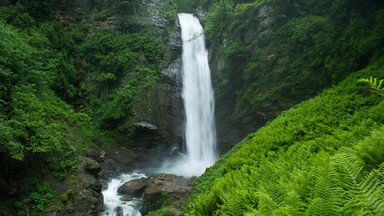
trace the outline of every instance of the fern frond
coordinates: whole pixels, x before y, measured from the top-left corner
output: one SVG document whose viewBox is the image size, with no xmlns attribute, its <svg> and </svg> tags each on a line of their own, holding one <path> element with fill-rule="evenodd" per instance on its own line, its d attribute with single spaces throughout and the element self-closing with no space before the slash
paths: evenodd
<svg viewBox="0 0 384 216">
<path fill-rule="evenodd" d="M 246 210 L 246 207 L 242 199 L 231 199 L 227 201 L 225 205 L 226 205 L 226 208 L 224 209 L 227 215 L 237 216 L 238 215 L 243 215 Z"/>
<path fill-rule="evenodd" d="M 262 192 L 256 192 L 255 196 L 256 196 L 259 201 L 258 209 L 260 213 L 262 213 L 266 215 L 272 215 L 274 209 L 276 209 L 278 205 L 277 204 L 269 194 Z"/>
<path fill-rule="evenodd" d="M 324 200 L 323 198 L 314 198 L 309 205 L 305 213 L 306 216 L 323 216 L 323 212 Z"/>
<path fill-rule="evenodd" d="M 378 89 L 383 89 L 381 87 L 384 81 L 384 80 L 380 80 L 378 86 L 377 85 Z"/>
<path fill-rule="evenodd" d="M 320 215 L 324 216 L 331 215 L 338 215 L 341 210 L 341 189 L 337 180 L 335 167 L 328 161 L 329 157 L 327 156 L 323 156 L 318 159 L 317 166 L 313 169 L 313 173 L 314 183 L 312 187 L 312 199 L 305 213 L 307 215 Z"/>
<path fill-rule="evenodd" d="M 373 90 L 378 94 L 382 96 L 384 96 L 384 87 L 382 87 L 383 82 L 384 80 L 380 80 L 378 83 L 377 79 L 379 78 L 373 78 L 372 75 L 369 79 L 363 78 L 359 80 L 359 82 L 363 82 L 368 83 Z"/>
<path fill-rule="evenodd" d="M 346 215 L 373 215 L 384 216 L 384 195 L 383 184 L 379 180 L 375 174 L 375 171 L 371 171 L 363 180 L 359 176 L 362 169 L 362 165 L 358 161 L 354 161 L 352 158 L 345 154 L 340 154 L 335 156 L 334 161 L 338 167 L 341 174 L 343 176 L 342 181 L 344 189 L 349 200 L 344 207 Z"/>
<path fill-rule="evenodd" d="M 301 197 L 294 191 L 292 191 L 287 193 L 283 202 L 282 203 L 282 204 L 289 214 L 290 215 L 301 215 L 304 210 L 304 204 Z"/>
<path fill-rule="evenodd" d="M 340 181 L 341 186 L 349 190 L 354 190 L 356 185 L 357 185 L 358 179 L 358 178 L 363 167 L 361 163 L 362 162 L 355 161 L 349 156 L 343 153 L 344 154 L 340 154 L 336 155 L 332 158 L 332 162 L 341 176 L 341 183 Z"/>
</svg>

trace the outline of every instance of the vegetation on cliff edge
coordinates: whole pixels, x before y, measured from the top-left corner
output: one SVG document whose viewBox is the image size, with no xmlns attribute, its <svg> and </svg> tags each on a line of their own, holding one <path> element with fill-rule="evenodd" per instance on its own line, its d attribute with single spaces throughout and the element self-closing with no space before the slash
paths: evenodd
<svg viewBox="0 0 384 216">
<path fill-rule="evenodd" d="M 78 204 L 77 197 L 84 202 L 88 201 L 86 195 L 75 194 L 69 195 L 62 186 L 79 178 L 79 160 L 92 145 L 97 148 L 116 144 L 122 136 L 127 137 L 132 131 L 137 108 L 148 102 L 148 94 L 157 81 L 165 56 L 169 54 L 164 43 L 164 32 L 149 28 L 153 23 L 138 24 L 134 17 L 134 9 L 140 1 L 110 1 L 110 10 L 97 11 L 95 20 L 77 20 L 75 6 L 83 3 L 70 0 L 45 1 L 0 1 L 0 155 L 0 189 L 8 199 L 0 199 L 0 214 L 13 215 L 38 215 L 48 212 L 72 213 Z M 106 20 L 113 12 L 118 18 L 114 26 L 96 26 Z M 99 187 L 92 182 L 82 182 L 86 190 L 97 191 Z M 167 18 L 174 21 L 177 15 L 172 12 L 172 2 L 168 2 Z M 90 2 L 85 7 L 83 13 L 89 13 L 98 6 L 96 2 Z M 93 214 L 94 207 L 86 214 Z M 60 188 L 55 183 L 61 182 Z"/>
<path fill-rule="evenodd" d="M 246 127 L 252 127 L 254 120 L 263 116 L 267 120 L 271 120 L 280 112 L 304 100 L 315 96 L 324 89 L 340 82 L 353 72 L 364 68 L 381 58 L 384 52 L 384 35 L 382 30 L 384 25 L 384 5 L 382 1 L 348 0 L 335 1 L 331 0 L 320 1 L 312 0 L 308 1 L 298 0 L 246 0 L 240 1 L 224 0 L 212 1 L 193 1 L 200 4 L 208 10 L 208 19 L 205 25 L 205 32 L 213 54 L 217 56 L 217 72 L 220 77 L 216 81 L 216 95 L 218 102 L 223 98 L 231 98 L 235 101 L 234 110 L 230 118 L 246 124 Z"/>
<path fill-rule="evenodd" d="M 383 97 L 370 88 L 366 83 L 358 82 L 361 78 L 378 77 L 381 81 L 384 77 L 384 61 L 383 59 L 362 70 L 352 74 L 340 84 L 325 91 L 313 99 L 306 101 L 287 111 L 258 131 L 249 135 L 233 150 L 223 157 L 201 177 L 197 179 L 190 202 L 184 211 L 184 215 L 361 215 L 384 215 L 384 189 L 383 185 L 384 167 L 384 150 L 383 146 L 384 136 L 384 104 Z"/>
</svg>

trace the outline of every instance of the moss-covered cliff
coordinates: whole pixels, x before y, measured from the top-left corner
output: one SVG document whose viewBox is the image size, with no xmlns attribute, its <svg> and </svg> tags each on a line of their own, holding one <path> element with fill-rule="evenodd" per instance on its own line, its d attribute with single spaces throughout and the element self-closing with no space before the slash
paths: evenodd
<svg viewBox="0 0 384 216">
<path fill-rule="evenodd" d="M 139 150 L 154 148 L 159 143 L 171 143 L 165 137 L 177 136 L 174 132 L 181 122 L 173 111 L 167 110 L 173 106 L 179 106 L 175 92 L 178 87 L 175 69 L 181 49 L 175 3 L 167 0 L 125 1 L 116 0 L 48 1 L 0 1 L 0 75 L 1 79 L 0 108 L 0 214 L 9 215 L 43 215 L 49 212 L 58 215 L 98 215 L 102 205 L 101 185 L 97 178 L 100 168 L 100 164 L 106 156 L 102 149 L 120 149 L 123 144 L 130 149 L 122 163 L 126 169 L 146 158 L 140 158 Z M 143 125 L 155 125 L 156 131 L 151 140 L 138 138 Z M 116 167 L 112 167 L 110 175 L 120 170 Z M 167 101 L 167 97 L 174 100 Z"/>
<path fill-rule="evenodd" d="M 354 71 L 364 68 L 381 57 L 383 52 L 383 3 L 379 1 L 344 0 L 340 1 L 316 1 L 286 0 L 270 1 L 266 0 L 236 1 L 227 0 L 213 1 L 191 1 L 189 5 L 200 5 L 196 13 L 205 23 L 205 32 L 209 46 L 211 67 L 213 72 L 216 97 L 218 136 L 223 145 L 231 146 L 233 141 L 238 141 L 248 133 L 260 127 L 283 111 L 293 106 L 301 101 L 317 95 L 322 90 L 338 83 Z M 191 10 L 185 5 L 180 5 L 181 9 Z M 237 133 L 237 138 L 230 137 Z"/>
</svg>

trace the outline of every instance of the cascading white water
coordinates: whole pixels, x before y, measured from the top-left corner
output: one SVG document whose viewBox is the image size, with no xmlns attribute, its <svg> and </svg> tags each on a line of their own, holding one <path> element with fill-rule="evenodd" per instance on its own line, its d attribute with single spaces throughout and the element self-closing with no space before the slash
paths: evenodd
<svg viewBox="0 0 384 216">
<path fill-rule="evenodd" d="M 199 176 L 204 172 L 206 168 L 212 165 L 217 160 L 216 149 L 216 133 L 214 117 L 214 99 L 208 62 L 208 54 L 205 45 L 205 40 L 202 27 L 198 19 L 191 14 L 183 14 L 178 14 L 182 31 L 183 51 L 182 57 L 183 67 L 183 96 L 186 121 L 185 125 L 186 147 L 186 153 L 176 159 L 165 161 L 162 168 L 153 170 L 154 173 L 168 173 L 186 177 Z M 132 201 L 120 201 L 121 195 L 117 194 L 117 189 L 123 184 L 128 181 L 144 177 L 146 176 L 141 173 L 123 174 L 119 177 L 111 180 L 108 184 L 108 188 L 102 192 L 104 196 L 104 203 L 106 210 L 100 215 L 105 216 L 112 216 L 116 215 L 116 208 L 119 206 L 123 208 L 124 214 L 135 215 L 141 215 L 138 210 L 140 200 Z"/>
<path fill-rule="evenodd" d="M 183 62 L 183 95 L 186 118 L 186 135 L 187 157 L 188 163 L 196 167 L 196 172 L 202 173 L 206 167 L 210 166 L 216 161 L 216 133 L 214 115 L 214 100 L 210 70 L 208 63 L 208 53 L 205 46 L 205 39 L 202 33 L 203 29 L 198 19 L 191 14 L 179 14 L 179 17 L 182 30 L 183 50 L 182 60 Z"/>
<path fill-rule="evenodd" d="M 183 70 L 183 97 L 186 121 L 185 125 L 186 147 L 186 155 L 180 160 L 167 163 L 164 172 L 185 176 L 200 176 L 205 170 L 205 169 L 213 164 L 217 158 L 216 151 L 216 133 L 214 117 L 214 99 L 211 81 L 210 69 L 208 63 L 208 53 L 205 46 L 205 38 L 203 34 L 203 29 L 198 19 L 191 14 L 182 13 L 178 15 L 182 32 L 183 50 L 182 56 Z"/>
<path fill-rule="evenodd" d="M 117 207 L 121 207 L 123 211 L 123 215 L 137 216 L 141 216 L 141 213 L 139 212 L 137 207 L 140 206 L 140 200 L 122 201 L 119 199 L 123 196 L 120 196 L 117 191 L 120 186 L 129 181 L 146 177 L 144 173 L 135 172 L 128 174 L 123 174 L 118 177 L 111 180 L 108 184 L 107 189 L 102 191 L 104 198 L 104 203 L 105 211 L 100 216 L 113 216 L 117 215 L 116 210 Z"/>
</svg>

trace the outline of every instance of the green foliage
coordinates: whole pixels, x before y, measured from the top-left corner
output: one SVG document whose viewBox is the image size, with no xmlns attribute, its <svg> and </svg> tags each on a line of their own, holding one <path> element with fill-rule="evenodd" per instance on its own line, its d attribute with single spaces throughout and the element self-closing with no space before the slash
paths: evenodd
<svg viewBox="0 0 384 216">
<path fill-rule="evenodd" d="M 73 211 L 73 206 L 72 205 L 68 205 L 67 207 L 67 211 L 70 213 L 74 212 Z"/>
<path fill-rule="evenodd" d="M 155 215 L 170 216 L 175 215 L 175 214 L 177 211 L 175 207 L 173 206 L 165 206 L 167 207 L 162 207 L 162 208 L 155 211 L 152 211 L 147 214 L 148 216 Z"/>
<path fill-rule="evenodd" d="M 241 144 L 224 156 L 212 167 L 196 181 L 190 201 L 182 215 L 368 215 L 383 215 L 384 197 L 384 187 L 382 182 L 384 153 L 382 145 L 384 130 L 384 119 L 383 112 L 384 102 L 381 97 L 374 95 L 364 97 L 364 86 L 357 80 L 367 76 L 379 77 L 383 76 L 383 64 L 379 62 L 363 70 L 353 74 L 339 85 L 325 91 L 316 98 L 306 101 L 284 113 L 261 129 L 247 137 Z"/>
<path fill-rule="evenodd" d="M 208 20 L 205 28 L 205 32 L 213 50 L 217 55 L 219 73 L 232 82 L 225 82 L 218 79 L 216 92 L 219 92 L 218 97 L 230 98 L 236 101 L 236 108 L 231 117 L 240 121 L 258 115 L 260 110 L 281 111 L 317 94 L 322 90 L 340 82 L 350 73 L 365 67 L 376 61 L 381 57 L 384 50 L 383 43 L 383 35 L 380 31 L 383 25 L 383 3 L 371 1 L 367 2 L 361 1 L 343 0 L 339 1 L 269 0 L 257 1 L 253 0 L 243 1 L 222 0 L 218 1 L 210 1 Z M 239 60 L 239 52 L 233 52 L 235 48 L 242 52 Z"/>
<path fill-rule="evenodd" d="M 66 194 L 37 188 L 36 182 L 61 182 L 65 183 L 77 175 L 79 159 L 97 139 L 99 146 L 116 142 L 116 136 L 122 135 L 127 136 L 133 129 L 133 123 L 137 110 L 148 104 L 148 99 L 157 80 L 159 71 L 164 68 L 164 57 L 169 61 L 172 50 L 163 43 L 168 40 L 167 29 L 153 29 L 151 23 L 137 23 L 137 1 L 117 1 L 107 10 L 96 10 L 94 20 L 82 19 L 83 14 L 71 13 L 77 3 L 72 0 L 39 1 L 33 0 L 23 0 L 9 1 L 0 1 L 0 172 L 0 179 L 12 180 L 16 179 L 27 183 L 15 199 L 23 201 L 15 207 L 14 215 L 44 215 L 52 202 L 51 195 L 57 197 L 56 201 L 68 204 L 59 206 L 55 210 L 72 212 L 77 203 L 73 202 L 74 193 L 72 189 Z M 177 19 L 175 4 L 170 0 L 165 1 L 158 13 L 172 24 Z M 97 28 L 116 12 L 118 17 L 116 28 Z M 93 6 L 97 7 L 100 2 L 87 0 L 85 7 Z M 97 208 L 93 207 L 86 215 L 95 214 Z M 98 185 L 91 183 L 90 188 L 97 189 Z M 33 183 L 27 181 L 33 177 Z"/>
<path fill-rule="evenodd" d="M 29 14 L 25 12 L 25 8 L 24 6 L 20 4 L 16 4 L 15 6 L 11 6 L 3 7 L 0 8 L 0 20 L 2 20 L 7 23 L 18 28 L 30 28 L 35 25 L 35 21 Z"/>
<path fill-rule="evenodd" d="M 36 187 L 36 191 L 31 193 L 30 193 L 28 197 L 29 201 L 28 200 L 29 205 L 32 205 L 32 209 L 36 212 L 41 212 L 46 209 L 45 208 L 49 206 L 53 200 L 53 191 L 49 184 L 46 182 L 42 182 L 42 183 L 37 185 Z"/>
<path fill-rule="evenodd" d="M 33 153 L 59 150 L 63 144 L 63 138 L 65 134 L 65 128 L 59 124 L 51 111 L 54 110 L 65 110 L 62 108 L 52 108 L 59 104 L 60 100 L 52 95 L 47 85 L 48 84 L 47 75 L 41 68 L 37 54 L 37 50 L 27 44 L 23 36 L 18 34 L 6 25 L 0 24 L 0 33 L 3 39 L 0 47 L 2 54 L 0 65 L 1 76 L 4 81 L 1 85 L 4 93 L 1 94 L 2 110 L 1 126 L 6 133 L 2 133 L 1 146 L 1 150 L 9 157 L 19 160 L 23 160 L 26 151 Z"/>
<path fill-rule="evenodd" d="M 376 171 L 372 171 L 366 176 L 363 179 L 359 178 L 363 166 L 362 166 L 352 158 L 345 154 L 339 154 L 334 157 L 335 168 L 336 167 L 340 174 L 340 185 L 344 188 L 346 195 L 347 201 L 344 208 L 345 213 L 351 215 L 359 214 L 368 215 L 384 215 L 384 201 L 383 186 L 382 182 L 378 179 Z"/>
<path fill-rule="evenodd" d="M 78 168 L 77 164 L 77 160 L 78 160 L 77 156 L 73 150 L 66 150 L 68 151 L 62 154 L 63 155 L 52 154 L 48 155 L 45 159 L 46 163 L 48 163 L 48 169 L 52 171 L 54 176 L 60 180 L 62 180 L 68 176 L 68 175 L 76 172 Z"/>
<path fill-rule="evenodd" d="M 73 147 L 81 154 L 93 143 L 91 139 L 94 135 L 91 119 L 86 113 L 77 113 L 71 105 L 67 104 L 62 100 L 71 100 L 76 104 L 77 93 L 78 75 L 73 63 L 75 48 L 74 40 L 68 29 L 56 21 L 42 20 L 37 21 L 27 12 L 30 8 L 22 2 L 13 6 L 1 7 L 0 24 L 0 75 L 1 79 L 0 90 L 0 174 L 1 178 L 24 180 L 25 184 L 17 198 L 22 201 L 22 208 L 14 208 L 15 215 L 42 214 L 52 204 L 55 193 L 47 182 L 55 181 L 54 177 L 62 180 L 77 171 L 78 155 L 74 152 Z M 28 181 L 32 176 L 34 181 Z"/>
<path fill-rule="evenodd" d="M 82 48 L 84 56 L 83 68 L 86 78 L 81 85 L 84 90 L 84 96 L 91 104 L 90 108 L 96 117 L 95 122 L 100 122 L 101 127 L 105 129 L 115 129 L 121 126 L 130 118 L 135 115 L 134 105 L 137 103 L 138 97 L 137 96 L 141 91 L 150 89 L 156 82 L 160 62 L 163 56 L 164 47 L 159 39 L 154 37 L 149 30 L 144 30 L 138 33 L 128 34 L 119 34 L 111 30 L 107 30 L 98 33 L 93 37 L 84 43 Z"/>
<path fill-rule="evenodd" d="M 191 13 L 195 12 L 196 7 L 203 1 L 199 0 L 175 0 L 175 3 L 177 7 L 177 11 L 180 13 Z"/>
<path fill-rule="evenodd" d="M 380 80 L 378 83 L 377 78 L 373 78 L 372 76 L 368 79 L 364 78 L 359 80 L 360 82 L 364 82 L 369 84 L 370 86 L 374 91 L 376 93 L 382 96 L 384 96 L 384 86 L 382 87 L 383 82 L 384 80 Z"/>
<path fill-rule="evenodd" d="M 68 200 L 68 196 L 66 194 L 62 194 L 59 198 L 60 201 L 64 203 L 66 203 Z"/>
</svg>

